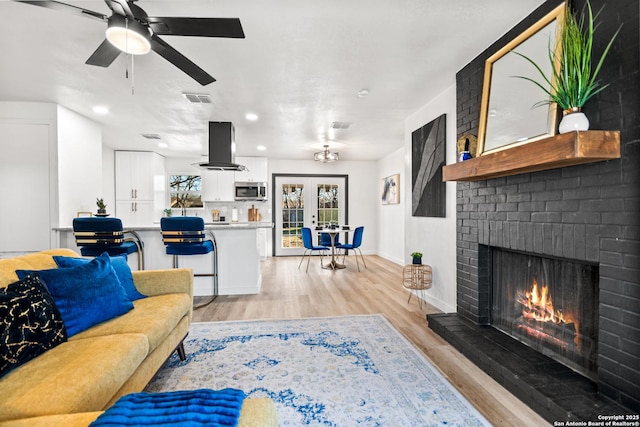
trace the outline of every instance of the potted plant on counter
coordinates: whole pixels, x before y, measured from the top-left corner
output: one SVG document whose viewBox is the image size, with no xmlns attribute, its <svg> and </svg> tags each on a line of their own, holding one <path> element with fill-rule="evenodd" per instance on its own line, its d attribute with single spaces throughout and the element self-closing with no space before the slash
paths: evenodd
<svg viewBox="0 0 640 427">
<path fill-rule="evenodd" d="M 542 105 L 554 102 L 563 110 L 563 117 L 559 126 L 559 133 L 565 133 L 576 130 L 589 130 L 589 120 L 582 112 L 582 108 L 589 99 L 606 88 L 608 84 L 602 85 L 597 79 L 598 74 L 620 28 L 614 34 L 594 67 L 592 65 L 592 52 L 595 29 L 599 26 L 595 22 L 602 9 L 594 15 L 589 0 L 586 1 L 585 9 L 578 17 L 566 7 L 559 37 L 560 51 L 556 54 L 556 47 L 549 45 L 549 58 L 553 71 L 551 80 L 533 60 L 526 56 L 514 51 L 518 55 L 524 58 L 534 66 L 543 78 L 545 85 L 531 78 L 520 76 L 516 77 L 531 81 L 544 91 L 549 97 L 549 101 L 542 101 L 535 105 Z"/>
<path fill-rule="evenodd" d="M 106 209 L 106 205 L 104 202 L 103 198 L 97 198 L 96 204 L 98 208 L 97 211 L 97 216 L 106 216 L 107 214 Z"/>
<path fill-rule="evenodd" d="M 423 255 L 421 252 L 413 252 L 412 254 L 411 252 L 412 262 L 414 264 L 422 264 L 422 260 L 421 259 Z"/>
</svg>

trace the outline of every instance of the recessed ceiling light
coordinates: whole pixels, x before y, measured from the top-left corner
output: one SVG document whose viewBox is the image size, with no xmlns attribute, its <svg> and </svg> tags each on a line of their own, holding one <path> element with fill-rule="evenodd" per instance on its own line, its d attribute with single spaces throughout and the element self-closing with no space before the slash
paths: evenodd
<svg viewBox="0 0 640 427">
<path fill-rule="evenodd" d="M 109 111 L 108 107 L 104 106 L 94 106 L 92 110 L 93 110 L 93 112 L 97 114 L 104 115 L 109 113 Z"/>
<path fill-rule="evenodd" d="M 362 90 L 358 91 L 358 94 L 357 94 L 359 98 L 363 98 L 369 95 L 369 90 L 367 89 L 360 89 Z"/>
<path fill-rule="evenodd" d="M 267 148 L 263 145 L 259 145 L 258 147 L 257 145 L 257 150 L 260 151 L 265 151 L 266 149 Z"/>
<path fill-rule="evenodd" d="M 168 144 L 164 142 L 160 142 L 159 144 L 158 142 L 158 147 L 163 148 L 168 148 Z"/>
<path fill-rule="evenodd" d="M 247 113 L 245 116 L 246 119 L 250 121 L 256 121 L 258 119 L 258 115 L 254 113 Z"/>
</svg>

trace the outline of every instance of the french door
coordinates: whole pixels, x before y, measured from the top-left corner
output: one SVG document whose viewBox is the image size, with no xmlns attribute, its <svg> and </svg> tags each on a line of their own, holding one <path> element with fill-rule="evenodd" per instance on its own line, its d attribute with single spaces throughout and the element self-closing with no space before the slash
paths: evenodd
<svg viewBox="0 0 640 427">
<path fill-rule="evenodd" d="M 274 211 L 275 225 L 274 256 L 302 255 L 305 251 L 302 242 L 301 231 L 303 227 L 309 227 L 313 231 L 316 226 L 323 226 L 333 224 L 345 224 L 347 216 L 346 195 L 346 177 L 300 176 L 276 176 L 274 180 Z M 317 242 L 317 233 L 312 233 L 315 245 Z"/>
</svg>

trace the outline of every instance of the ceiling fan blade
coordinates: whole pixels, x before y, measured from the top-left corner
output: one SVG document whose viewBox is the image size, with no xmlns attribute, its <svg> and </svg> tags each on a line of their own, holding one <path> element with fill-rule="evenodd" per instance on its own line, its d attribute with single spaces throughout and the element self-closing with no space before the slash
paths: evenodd
<svg viewBox="0 0 640 427">
<path fill-rule="evenodd" d="M 106 15 L 86 9 L 67 4 L 52 0 L 39 0 L 35 1 L 19 0 L 14 0 L 14 1 L 33 5 L 66 12 L 72 13 L 79 16 L 89 17 L 103 21 L 105 21 L 109 18 Z"/>
<path fill-rule="evenodd" d="M 101 44 L 88 59 L 84 64 L 99 66 L 103 67 L 107 67 L 118 57 L 121 52 L 119 49 L 112 45 L 109 41 L 105 39 Z"/>
<path fill-rule="evenodd" d="M 193 36 L 208 37 L 241 38 L 245 38 L 242 26 L 238 18 L 199 18 L 177 17 L 147 17 L 146 19 L 150 26 L 156 34 L 161 35 Z"/>
<path fill-rule="evenodd" d="M 128 1 L 124 0 L 104 0 L 107 5 L 114 13 L 131 18 L 136 18 L 130 6 Z"/>
<path fill-rule="evenodd" d="M 151 38 L 151 49 L 173 64 L 195 80 L 203 86 L 204 86 L 215 81 L 215 79 L 168 44 L 154 34 Z"/>
</svg>

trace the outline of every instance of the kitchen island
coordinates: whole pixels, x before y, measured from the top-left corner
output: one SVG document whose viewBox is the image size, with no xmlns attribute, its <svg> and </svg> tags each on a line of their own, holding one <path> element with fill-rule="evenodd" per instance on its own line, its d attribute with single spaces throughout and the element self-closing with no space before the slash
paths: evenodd
<svg viewBox="0 0 640 427">
<path fill-rule="evenodd" d="M 218 295 L 229 295 L 256 294 L 260 291 L 261 283 L 260 260 L 264 255 L 263 249 L 265 245 L 264 238 L 265 232 L 274 226 L 269 222 L 245 222 L 243 223 L 205 223 L 205 230 L 213 233 L 218 248 Z M 144 244 L 145 269 L 167 269 L 172 268 L 172 256 L 166 254 L 159 224 L 150 226 L 126 227 L 124 229 L 135 231 L 140 237 Z M 179 266 L 193 269 L 194 273 L 211 273 L 213 269 L 213 254 L 204 255 L 179 256 Z M 80 254 L 71 227 L 54 228 L 58 237 L 58 247 L 69 248 Z M 194 296 L 208 296 L 214 294 L 213 277 L 194 277 Z M 129 264 L 133 270 L 137 268 L 136 256 L 129 256 Z"/>
</svg>

